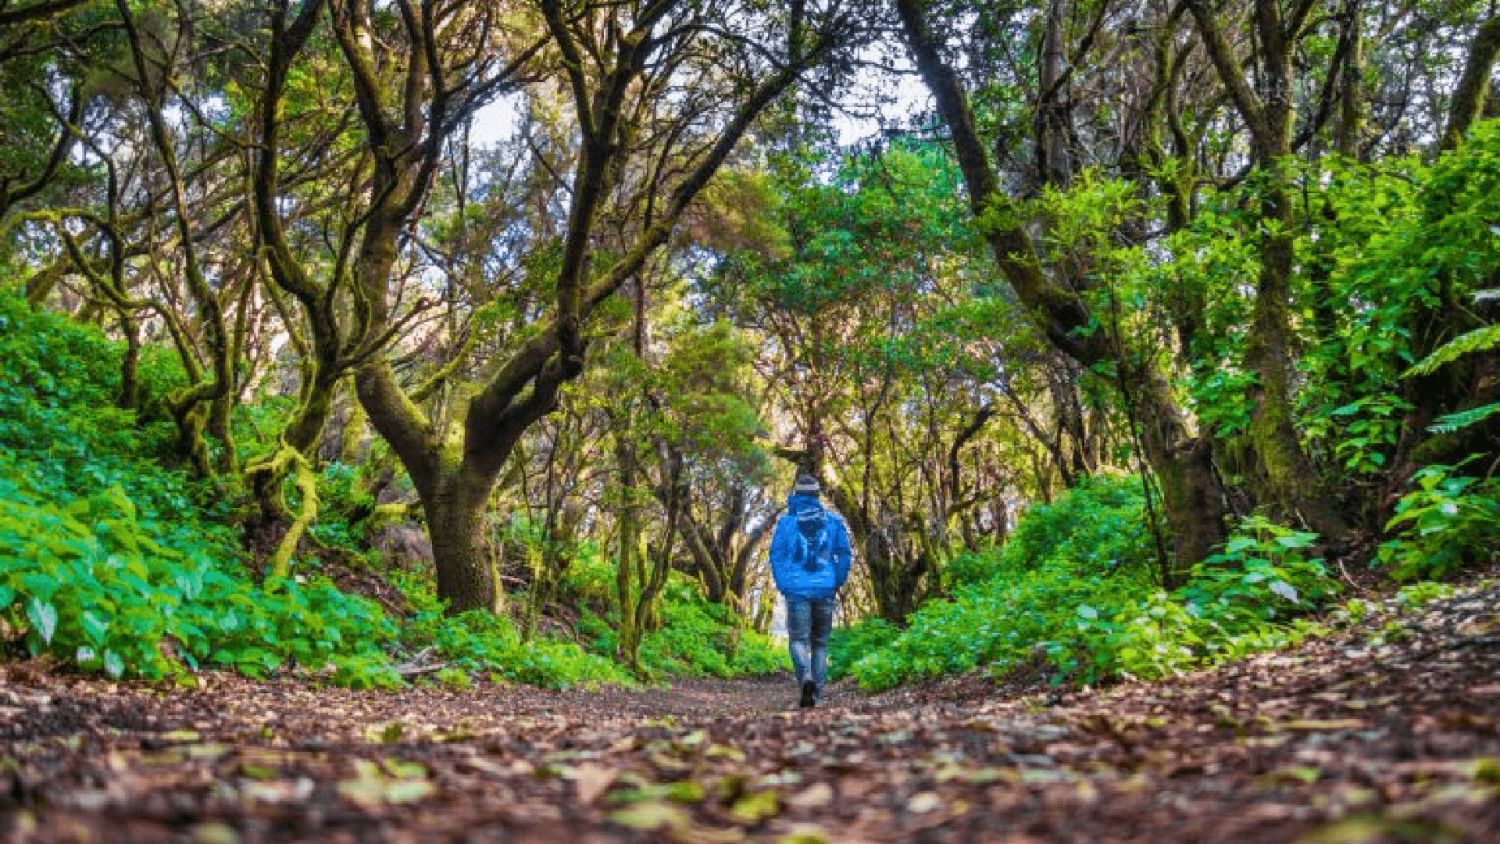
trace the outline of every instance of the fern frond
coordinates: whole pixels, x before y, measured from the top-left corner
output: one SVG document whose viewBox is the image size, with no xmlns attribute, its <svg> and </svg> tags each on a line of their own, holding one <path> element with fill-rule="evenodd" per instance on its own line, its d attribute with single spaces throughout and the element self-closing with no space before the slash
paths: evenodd
<svg viewBox="0 0 1500 844">
<path fill-rule="evenodd" d="M 1494 324 L 1470 331 L 1441 346 L 1425 358 L 1408 369 L 1402 376 L 1407 378 L 1431 374 L 1442 366 L 1465 355 L 1494 348 L 1500 345 L 1500 324 Z"/>
<path fill-rule="evenodd" d="M 1462 411 L 1444 415 L 1435 420 L 1433 424 L 1428 427 L 1428 431 L 1439 434 L 1449 434 L 1473 426 L 1500 412 L 1500 401 Z"/>
</svg>

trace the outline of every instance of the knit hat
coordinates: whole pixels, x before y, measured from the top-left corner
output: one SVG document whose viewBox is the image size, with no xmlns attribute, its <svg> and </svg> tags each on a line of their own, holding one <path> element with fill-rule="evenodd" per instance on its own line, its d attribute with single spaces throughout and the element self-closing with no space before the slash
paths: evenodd
<svg viewBox="0 0 1500 844">
<path fill-rule="evenodd" d="M 798 477 L 795 483 L 793 491 L 796 494 L 804 494 L 816 496 L 820 494 L 821 489 L 818 481 L 814 476 L 804 474 Z"/>
</svg>

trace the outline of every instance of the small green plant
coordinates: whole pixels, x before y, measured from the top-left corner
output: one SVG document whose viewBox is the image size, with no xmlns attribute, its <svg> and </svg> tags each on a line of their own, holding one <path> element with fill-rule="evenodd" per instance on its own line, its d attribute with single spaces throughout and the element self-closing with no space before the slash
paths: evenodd
<svg viewBox="0 0 1500 844">
<path fill-rule="evenodd" d="M 1432 581 L 1422 581 L 1402 587 L 1397 594 L 1396 599 L 1397 603 L 1404 608 L 1410 610 L 1418 609 L 1435 601 L 1451 597 L 1454 591 L 1452 586 L 1444 583 Z"/>
<path fill-rule="evenodd" d="M 1447 577 L 1493 553 L 1500 536 L 1500 483 L 1457 473 L 1460 467 L 1436 464 L 1424 467 L 1413 476 L 1413 488 L 1400 499 L 1386 527 L 1393 537 L 1381 545 L 1377 558 L 1380 564 L 1389 568 L 1391 576 L 1398 581 Z"/>
<path fill-rule="evenodd" d="M 1335 618 L 1344 623 L 1351 625 L 1357 625 L 1369 617 L 1374 610 L 1373 604 L 1362 598 L 1354 597 L 1346 601 L 1334 614 Z"/>
<path fill-rule="evenodd" d="M 1231 637 L 1306 611 L 1334 593 L 1337 588 L 1320 559 L 1307 559 L 1305 552 L 1317 542 L 1317 534 L 1297 531 L 1278 525 L 1259 515 L 1246 518 L 1229 538 L 1220 554 L 1213 555 L 1194 567 L 1189 581 L 1178 593 L 1194 615 Z"/>
</svg>

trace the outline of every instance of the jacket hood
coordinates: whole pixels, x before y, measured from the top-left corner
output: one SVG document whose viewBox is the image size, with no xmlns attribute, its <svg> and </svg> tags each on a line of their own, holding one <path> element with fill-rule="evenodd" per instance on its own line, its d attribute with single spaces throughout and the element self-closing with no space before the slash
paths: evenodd
<svg viewBox="0 0 1500 844">
<path fill-rule="evenodd" d="M 818 496 L 806 494 L 794 493 L 787 498 L 787 507 L 790 513 L 796 514 L 813 509 L 824 509 Z"/>
</svg>

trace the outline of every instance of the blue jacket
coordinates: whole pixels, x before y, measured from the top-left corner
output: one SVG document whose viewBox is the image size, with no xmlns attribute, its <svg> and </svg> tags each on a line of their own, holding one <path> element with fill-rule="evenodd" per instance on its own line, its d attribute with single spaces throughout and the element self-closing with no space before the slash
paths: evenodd
<svg viewBox="0 0 1500 844">
<path fill-rule="evenodd" d="M 831 598 L 843 586 L 849 574 L 852 554 L 847 528 L 840 517 L 824 509 L 816 496 L 794 494 L 788 498 L 787 511 L 779 520 L 773 535 L 770 551 L 770 563 L 774 580 L 779 592 L 788 597 L 815 599 Z M 818 518 L 822 514 L 821 531 Z"/>
</svg>

